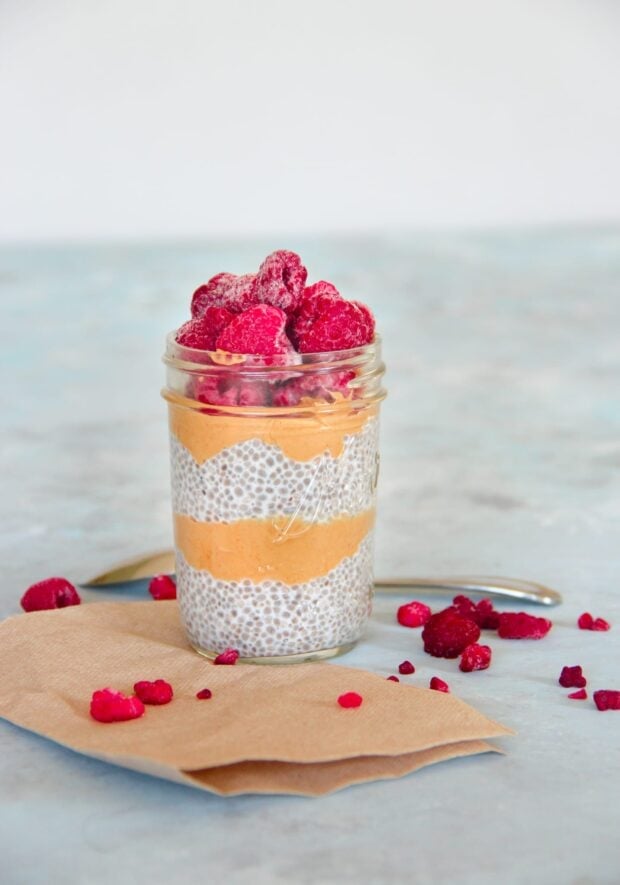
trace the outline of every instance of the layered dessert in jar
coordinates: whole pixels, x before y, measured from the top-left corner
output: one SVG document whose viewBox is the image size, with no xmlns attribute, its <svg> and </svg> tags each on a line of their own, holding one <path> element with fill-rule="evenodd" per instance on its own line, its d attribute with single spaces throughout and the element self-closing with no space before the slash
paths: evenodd
<svg viewBox="0 0 620 885">
<path fill-rule="evenodd" d="M 307 286 L 307 271 L 296 254 L 280 250 L 267 257 L 255 275 L 219 274 L 197 289 L 191 303 L 192 318 L 167 339 L 167 384 L 164 394 L 169 406 L 172 492 L 178 596 L 182 620 L 193 648 L 210 657 L 234 647 L 245 660 L 282 662 L 323 658 L 346 651 L 359 639 L 371 609 L 373 586 L 372 549 L 378 464 L 378 424 L 383 368 L 373 316 L 365 305 L 344 299 L 331 283 L 321 281 Z"/>
</svg>

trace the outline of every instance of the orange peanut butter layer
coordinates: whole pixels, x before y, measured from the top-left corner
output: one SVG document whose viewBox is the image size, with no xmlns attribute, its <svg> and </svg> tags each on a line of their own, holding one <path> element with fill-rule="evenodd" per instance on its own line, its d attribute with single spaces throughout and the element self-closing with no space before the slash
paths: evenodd
<svg viewBox="0 0 620 885">
<path fill-rule="evenodd" d="M 227 524 L 198 522 L 187 516 L 174 514 L 175 542 L 188 564 L 194 568 L 208 571 L 216 579 L 234 581 L 248 579 L 253 581 L 276 580 L 290 585 L 302 583 L 328 573 L 344 559 L 353 555 L 373 526 L 375 513 L 374 508 L 352 516 L 343 516 L 326 523 L 312 523 L 297 518 L 281 517 L 260 520 L 248 519 Z"/>
<path fill-rule="evenodd" d="M 343 450 L 345 437 L 354 435 L 360 431 L 369 418 L 378 415 L 378 404 L 373 403 L 360 408 L 341 408 L 330 411 L 315 410 L 302 417 L 283 417 L 261 416 L 253 417 L 210 414 L 169 401 L 169 419 L 171 432 L 192 455 L 195 461 L 200 464 L 232 445 L 258 438 L 264 442 L 279 447 L 285 456 L 295 461 L 307 461 L 327 451 L 334 457 L 339 457 Z"/>
</svg>

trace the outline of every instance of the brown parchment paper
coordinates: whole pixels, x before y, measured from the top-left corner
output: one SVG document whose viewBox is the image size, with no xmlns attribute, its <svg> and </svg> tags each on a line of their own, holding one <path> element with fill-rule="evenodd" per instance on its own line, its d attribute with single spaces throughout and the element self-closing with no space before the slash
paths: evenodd
<svg viewBox="0 0 620 885">
<path fill-rule="evenodd" d="M 496 749 L 485 740 L 512 733 L 451 695 L 393 682 L 369 672 L 326 663 L 283 666 L 236 665 L 218 667 L 190 650 L 179 621 L 177 602 L 100 603 L 16 616 L 0 623 L 0 717 L 82 753 L 128 768 L 225 795 L 250 792 L 318 795 L 368 780 L 397 777 L 434 762 Z M 93 721 L 88 712 L 92 691 L 107 686 L 130 694 L 135 680 L 164 678 L 174 686 L 174 701 L 162 707 L 148 707 L 143 717 L 128 722 L 104 724 Z M 346 691 L 358 691 L 364 698 L 361 708 L 340 709 L 336 697 Z M 197 701 L 195 693 L 206 686 L 214 693 L 210 700 Z"/>
</svg>

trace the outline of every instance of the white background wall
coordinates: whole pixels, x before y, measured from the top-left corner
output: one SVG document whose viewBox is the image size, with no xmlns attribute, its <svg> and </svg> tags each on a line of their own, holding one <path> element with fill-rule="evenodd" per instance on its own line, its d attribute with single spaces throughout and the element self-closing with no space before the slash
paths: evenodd
<svg viewBox="0 0 620 885">
<path fill-rule="evenodd" d="M 0 238 L 166 236 L 293 231 L 316 231 L 620 220 L 620 3 L 608 0 L 207 0 L 0 0 Z"/>
</svg>

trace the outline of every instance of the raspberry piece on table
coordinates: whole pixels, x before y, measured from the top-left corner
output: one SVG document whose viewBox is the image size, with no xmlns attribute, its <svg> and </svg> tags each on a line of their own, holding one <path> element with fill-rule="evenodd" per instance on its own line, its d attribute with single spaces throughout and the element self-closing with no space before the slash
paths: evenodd
<svg viewBox="0 0 620 885">
<path fill-rule="evenodd" d="M 196 693 L 196 699 L 210 699 L 212 696 L 212 691 L 208 688 L 204 688 Z"/>
<path fill-rule="evenodd" d="M 358 707 L 362 704 L 363 700 L 362 696 L 355 692 L 347 692 L 338 697 L 337 701 L 340 706 L 344 708 L 354 708 Z"/>
<path fill-rule="evenodd" d="M 547 619 L 531 615 L 523 612 L 515 613 L 502 612 L 499 617 L 498 635 L 502 638 L 507 639 L 541 639 L 548 633 L 552 626 L 552 622 Z"/>
<path fill-rule="evenodd" d="M 213 663 L 217 665 L 235 665 L 239 657 L 239 653 L 237 649 L 228 648 L 214 658 Z"/>
<path fill-rule="evenodd" d="M 459 667 L 462 672 L 470 672 L 489 668 L 491 662 L 492 652 L 490 646 L 474 644 L 468 646 L 463 650 Z"/>
<path fill-rule="evenodd" d="M 299 351 L 303 353 L 318 353 L 345 350 L 369 344 L 374 339 L 374 318 L 367 307 L 353 301 L 330 299 L 329 303 L 321 307 L 321 311 L 307 328 L 301 328 L 296 325 L 294 330 Z"/>
<path fill-rule="evenodd" d="M 218 337 L 235 316 L 227 308 L 208 306 L 203 314 L 190 320 L 179 329 L 176 336 L 176 341 L 183 346 L 201 350 L 212 351 L 216 350 L 216 342 Z"/>
<path fill-rule="evenodd" d="M 582 675 L 582 667 L 578 665 L 574 666 L 565 666 L 563 667 L 558 681 L 561 686 L 566 687 L 582 688 L 586 686 L 587 682 L 586 678 Z"/>
<path fill-rule="evenodd" d="M 69 581 L 62 577 L 51 577 L 31 585 L 21 597 L 20 603 L 24 611 L 28 612 L 61 608 L 81 604 L 81 599 L 75 587 Z"/>
<path fill-rule="evenodd" d="M 593 697 L 595 703 L 599 711 L 612 710 L 620 710 L 620 691 L 616 690 L 598 690 L 594 692 Z"/>
<path fill-rule="evenodd" d="M 303 297 L 307 275 L 307 271 L 296 253 L 285 250 L 278 250 L 267 256 L 259 268 L 257 279 L 256 297 L 258 301 L 290 313 L 298 307 Z"/>
<path fill-rule="evenodd" d="M 452 607 L 460 617 L 467 618 L 473 621 L 482 629 L 487 629 L 496 630 L 499 624 L 499 612 L 495 611 L 491 600 L 487 599 L 482 599 L 475 603 L 468 597 L 464 595 L 458 595 L 454 597 Z"/>
<path fill-rule="evenodd" d="M 567 695 L 568 699 L 584 700 L 588 698 L 587 692 L 584 687 L 578 690 Z"/>
<path fill-rule="evenodd" d="M 255 274 L 238 275 L 227 273 L 220 273 L 213 277 L 195 291 L 192 297 L 191 308 L 192 317 L 198 317 L 203 315 L 209 307 L 223 307 L 236 314 L 245 310 L 257 303 L 256 293 L 257 279 Z"/>
<path fill-rule="evenodd" d="M 431 617 L 432 612 L 429 606 L 419 601 L 412 601 L 399 607 L 397 611 L 397 622 L 403 626 L 414 628 L 425 625 Z"/>
<path fill-rule="evenodd" d="M 134 693 L 144 704 L 151 705 L 163 705 L 169 703 L 173 697 L 173 690 L 171 685 L 163 679 L 158 679 L 154 681 L 139 681 L 134 684 Z"/>
<path fill-rule="evenodd" d="M 398 667 L 399 673 L 403 675 L 409 675 L 415 673 L 415 668 L 413 664 L 408 660 L 404 660 Z"/>
<path fill-rule="evenodd" d="M 594 631 L 608 631 L 612 626 L 607 621 L 600 617 L 595 619 L 593 617 L 589 612 L 584 612 L 578 619 L 578 625 L 580 629 Z"/>
<path fill-rule="evenodd" d="M 430 617 L 421 634 L 424 644 L 424 650 L 429 654 L 436 657 L 455 658 L 459 656 L 467 646 L 476 643 L 480 635 L 480 628 L 472 621 L 459 616 L 450 607 Z"/>
<path fill-rule="evenodd" d="M 290 353 L 294 350 L 285 332 L 286 316 L 282 310 L 266 304 L 259 304 L 236 316 L 223 331 L 216 341 L 217 348 L 223 350 L 234 353 L 271 356 Z"/>
<path fill-rule="evenodd" d="M 391 675 L 387 677 L 387 681 L 400 682 L 400 679 L 395 675 Z"/>
<path fill-rule="evenodd" d="M 150 581 L 148 589 L 154 600 L 158 601 L 176 599 L 177 597 L 176 584 L 172 577 L 168 575 L 155 575 Z"/>
<path fill-rule="evenodd" d="M 443 680 L 437 676 L 433 676 L 430 681 L 430 685 L 429 686 L 431 690 L 440 691 L 446 693 L 450 693 L 449 685 Z"/>
<path fill-rule="evenodd" d="M 109 688 L 104 688 L 93 693 L 90 705 L 90 716 L 100 722 L 107 723 L 135 719 L 143 715 L 145 711 L 145 706 L 139 698 L 134 696 L 126 696 Z"/>
</svg>

